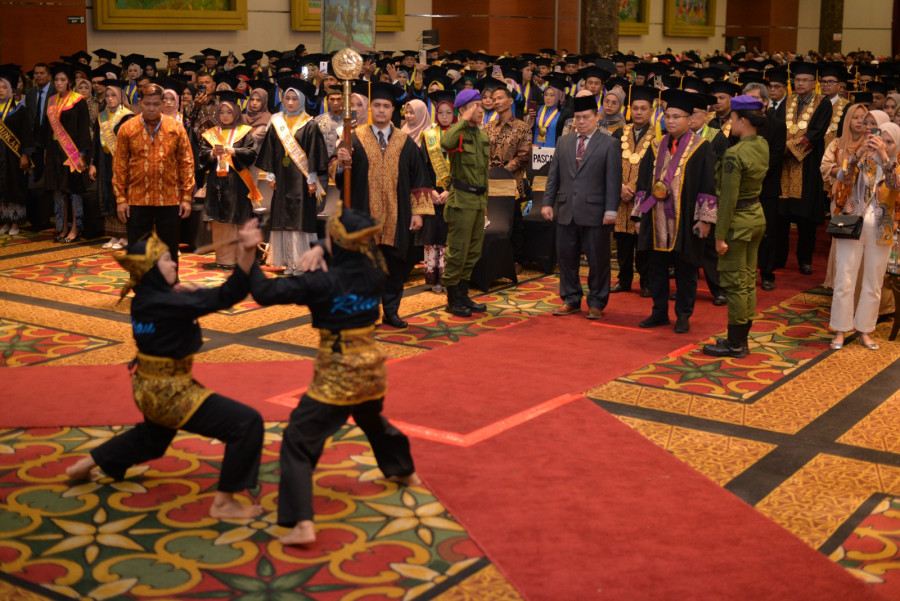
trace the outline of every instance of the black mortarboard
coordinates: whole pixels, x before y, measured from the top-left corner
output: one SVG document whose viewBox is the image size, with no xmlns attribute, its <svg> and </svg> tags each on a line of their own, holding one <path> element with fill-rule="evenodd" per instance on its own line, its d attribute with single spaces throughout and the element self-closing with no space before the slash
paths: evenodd
<svg viewBox="0 0 900 601">
<path fill-rule="evenodd" d="M 827 63 L 825 64 L 820 64 L 818 68 L 819 77 L 822 78 L 829 77 L 833 77 L 840 81 L 848 81 L 849 75 L 846 69 L 842 63 Z"/>
<path fill-rule="evenodd" d="M 79 72 L 83 73 L 86 78 L 88 78 L 91 71 L 91 67 L 82 63 L 76 63 L 71 65 L 73 72 Z"/>
<path fill-rule="evenodd" d="M 576 113 L 590 110 L 596 113 L 597 109 L 597 102 L 594 96 L 590 95 L 584 96 L 575 96 L 573 106 L 575 114 Z"/>
<path fill-rule="evenodd" d="M 817 75 L 817 64 L 798 61 L 789 64 L 788 69 L 792 77 L 799 74 L 804 75 L 810 75 L 814 77 Z"/>
<path fill-rule="evenodd" d="M 143 62 L 143 67 L 146 67 L 151 66 L 155 69 L 157 68 L 157 64 L 160 60 L 157 58 L 145 58 Z"/>
<path fill-rule="evenodd" d="M 710 67 L 717 65 L 722 65 L 730 68 L 731 61 L 726 57 L 722 56 L 711 56 L 707 61 Z"/>
<path fill-rule="evenodd" d="M 267 91 L 271 95 L 277 85 L 265 79 L 257 79 L 249 82 L 249 86 L 251 90 L 261 88 Z"/>
<path fill-rule="evenodd" d="M 674 89 L 670 89 L 662 92 L 661 97 L 667 104 L 667 108 L 674 108 L 679 109 L 688 114 L 692 114 L 697 102 L 696 94 Z"/>
<path fill-rule="evenodd" d="M 543 48 L 538 51 L 542 54 L 554 55 L 556 54 L 556 50 L 551 48 Z"/>
<path fill-rule="evenodd" d="M 673 76 L 662 76 L 661 80 L 666 89 L 680 89 L 683 77 Z M 703 85 L 703 89 L 705 90 L 705 84 L 700 80 L 695 80 Z"/>
<path fill-rule="evenodd" d="M 709 85 L 702 80 L 695 77 L 687 77 L 680 78 L 680 84 L 677 88 L 684 90 L 693 90 L 700 93 L 707 93 Z"/>
<path fill-rule="evenodd" d="M 414 50 L 403 50 L 402 53 L 404 57 L 418 57 L 418 52 Z"/>
<path fill-rule="evenodd" d="M 129 83 L 118 79 L 107 79 L 100 83 L 106 87 L 115 86 L 113 87 L 125 88 Z"/>
<path fill-rule="evenodd" d="M 186 87 L 186 83 L 180 80 L 170 77 L 159 77 L 154 81 L 159 85 L 165 89 L 171 89 L 180 97 L 183 93 Z"/>
<path fill-rule="evenodd" d="M 580 70 L 575 74 L 574 78 L 578 80 L 585 80 L 589 78 L 596 78 L 603 82 L 604 82 L 612 76 L 611 72 L 595 66 L 589 66 Z"/>
<path fill-rule="evenodd" d="M 727 81 L 716 81 L 707 85 L 706 93 L 711 94 L 726 94 L 733 97 L 739 94 L 741 90 L 740 86 Z"/>
<path fill-rule="evenodd" d="M 229 71 L 222 71 L 214 74 L 213 78 L 217 86 L 221 84 L 225 84 L 234 89 L 236 86 L 237 80 L 235 76 Z"/>
<path fill-rule="evenodd" d="M 632 103 L 636 101 L 645 101 L 652 104 L 655 99 L 657 99 L 660 91 L 654 87 L 634 85 L 630 87 L 630 100 Z"/>
<path fill-rule="evenodd" d="M 251 50 L 243 54 L 243 63 L 249 66 L 254 66 L 262 58 L 263 54 L 261 51 L 255 50 Z"/>
<path fill-rule="evenodd" d="M 492 62 L 491 61 L 491 56 L 485 53 L 480 52 L 475 54 L 471 57 L 472 61 L 476 62 L 480 61 L 488 63 Z"/>
<path fill-rule="evenodd" d="M 211 56 L 217 59 L 221 56 L 222 52 L 219 50 L 211 48 L 207 48 L 200 51 L 204 58 Z"/>
<path fill-rule="evenodd" d="M 73 54 L 69 57 L 74 61 L 79 62 L 83 60 L 89 64 L 93 57 L 85 51 L 79 51 Z"/>
<path fill-rule="evenodd" d="M 765 85 L 768 83 L 762 75 L 758 72 L 746 72 L 738 74 L 738 78 L 739 82 L 742 86 L 751 83 L 757 83 Z"/>
<path fill-rule="evenodd" d="M 404 95 L 404 91 L 394 84 L 383 82 L 372 82 L 369 91 L 368 89 L 370 102 L 377 99 L 388 100 L 393 103 L 396 104 L 400 98 Z"/>
<path fill-rule="evenodd" d="M 281 58 L 283 54 L 281 51 L 277 50 L 270 50 L 265 52 L 265 54 L 270 60 L 275 59 L 276 61 Z"/>
<path fill-rule="evenodd" d="M 627 93 L 628 88 L 632 84 L 626 79 L 618 77 L 614 77 L 607 80 L 605 86 L 607 90 L 611 90 L 617 86 L 621 87 L 623 91 Z"/>
<path fill-rule="evenodd" d="M 853 91 L 848 93 L 852 98 L 853 103 L 872 104 L 874 100 L 872 92 L 866 91 Z"/>
<path fill-rule="evenodd" d="M 883 82 L 877 81 L 872 81 L 865 84 L 867 91 L 878 94 L 887 95 L 891 89 L 891 86 Z"/>
<path fill-rule="evenodd" d="M 696 69 L 694 73 L 696 77 L 702 80 L 710 79 L 714 81 L 720 80 L 724 73 L 721 69 L 711 67 L 706 68 Z"/>
<path fill-rule="evenodd" d="M 765 72 L 766 78 L 770 83 L 780 83 L 786 86 L 788 77 L 787 71 L 781 68 L 774 68 L 768 70 Z"/>
<path fill-rule="evenodd" d="M 693 108 L 708 111 L 712 105 L 717 103 L 717 99 L 711 95 L 699 93 L 691 93 L 693 100 Z"/>
<path fill-rule="evenodd" d="M 241 77 L 248 81 L 252 78 L 253 74 L 251 68 L 245 65 L 239 65 L 234 67 L 228 72 L 235 78 Z"/>
<path fill-rule="evenodd" d="M 201 69 L 201 66 L 195 62 L 187 61 L 189 62 L 182 62 L 178 65 L 182 72 L 193 72 L 195 73 Z"/>
<path fill-rule="evenodd" d="M 118 56 L 117 53 L 101 48 L 102 49 L 95 50 L 94 53 L 98 58 L 104 58 L 108 60 L 113 60 Z"/>
<path fill-rule="evenodd" d="M 111 71 L 105 67 L 109 65 L 104 65 L 90 71 L 88 75 L 89 79 L 102 78 L 107 79 L 107 73 Z"/>
<path fill-rule="evenodd" d="M 135 54 L 130 54 L 122 58 L 122 63 L 126 68 L 132 64 L 136 64 L 142 68 L 144 63 L 144 55 L 133 53 Z"/>
<path fill-rule="evenodd" d="M 540 58 L 535 59 L 534 63 L 538 66 L 544 66 L 549 68 L 552 67 L 552 60 L 549 58 L 540 57 Z"/>
<path fill-rule="evenodd" d="M 301 92 L 307 99 L 311 99 L 316 94 L 316 88 L 312 83 L 297 77 L 280 77 L 277 82 L 278 87 L 283 91 L 287 91 L 288 88 L 293 88 Z"/>
<path fill-rule="evenodd" d="M 181 52 L 171 51 L 167 51 L 162 54 L 165 54 L 167 58 L 172 59 L 180 59 L 183 53 Z"/>
<path fill-rule="evenodd" d="M 238 105 L 240 101 L 248 98 L 242 93 L 230 90 L 221 90 L 214 93 L 220 101 L 226 101 Z"/>
<path fill-rule="evenodd" d="M 495 90 L 501 88 L 507 88 L 507 82 L 495 78 L 489 75 L 489 76 L 476 80 L 475 84 L 475 88 L 483 94 L 487 91 Z"/>
<path fill-rule="evenodd" d="M 70 82 L 74 82 L 74 66 L 70 64 L 62 62 L 55 62 L 50 65 L 50 70 L 51 76 L 55 78 L 58 74 L 62 73 L 66 75 Z"/>
<path fill-rule="evenodd" d="M 452 105 L 454 104 L 456 94 L 451 90 L 445 90 L 441 91 L 438 91 L 428 94 L 428 97 L 435 106 L 436 106 L 442 102 L 446 102 Z"/>
</svg>

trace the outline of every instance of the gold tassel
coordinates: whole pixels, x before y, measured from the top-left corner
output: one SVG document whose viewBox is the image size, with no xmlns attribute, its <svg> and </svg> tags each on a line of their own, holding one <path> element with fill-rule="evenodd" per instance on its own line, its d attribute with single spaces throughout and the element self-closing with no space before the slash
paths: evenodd
<svg viewBox="0 0 900 601">
<path fill-rule="evenodd" d="M 788 63 L 787 70 L 787 95 L 789 96 L 793 94 L 792 87 L 792 79 L 790 69 L 790 63 Z"/>
<path fill-rule="evenodd" d="M 633 85 L 629 87 L 628 92 L 626 113 L 625 117 L 626 121 L 631 121 L 631 94 Z"/>
</svg>

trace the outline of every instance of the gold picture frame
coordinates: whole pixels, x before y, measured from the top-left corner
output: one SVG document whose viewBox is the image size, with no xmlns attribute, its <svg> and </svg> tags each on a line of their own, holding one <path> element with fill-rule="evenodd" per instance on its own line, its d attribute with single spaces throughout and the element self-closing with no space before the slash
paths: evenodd
<svg viewBox="0 0 900 601">
<path fill-rule="evenodd" d="M 230 0 L 232 9 L 224 10 L 161 9 L 154 6 L 164 5 L 167 0 L 144 0 L 135 4 L 148 5 L 148 8 L 117 8 L 118 0 L 94 0 L 93 4 L 95 29 L 100 30 L 244 30 L 248 28 L 247 0 Z M 201 4 L 203 0 L 196 0 Z"/>
<path fill-rule="evenodd" d="M 665 0 L 664 21 L 664 35 L 676 37 L 711 37 L 715 35 L 716 13 L 716 0 Z"/>
<path fill-rule="evenodd" d="M 649 0 L 620 0 L 619 25 L 619 35 L 628 36 L 640 36 L 649 34 Z"/>
<path fill-rule="evenodd" d="M 317 0 L 291 0 L 291 17 L 292 31 L 321 31 L 321 15 L 320 10 L 321 2 Z M 376 32 L 399 32 L 405 30 L 405 0 L 380 0 L 387 5 L 387 9 L 384 13 L 376 15 Z M 318 4 L 319 8 L 312 6 Z"/>
</svg>

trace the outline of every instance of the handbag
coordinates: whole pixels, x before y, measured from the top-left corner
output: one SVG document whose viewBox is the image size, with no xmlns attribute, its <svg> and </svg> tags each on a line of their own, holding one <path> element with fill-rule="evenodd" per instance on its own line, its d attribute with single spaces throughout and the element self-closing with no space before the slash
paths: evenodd
<svg viewBox="0 0 900 601">
<path fill-rule="evenodd" d="M 830 234 L 835 238 L 851 239 L 858 240 L 861 235 L 863 220 L 862 215 L 851 215 L 839 214 L 832 217 L 826 229 L 826 233 Z"/>
</svg>

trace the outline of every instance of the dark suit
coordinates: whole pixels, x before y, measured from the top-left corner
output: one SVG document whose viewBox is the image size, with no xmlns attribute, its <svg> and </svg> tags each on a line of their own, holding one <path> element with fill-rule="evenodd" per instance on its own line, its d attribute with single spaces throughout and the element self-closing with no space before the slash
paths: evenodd
<svg viewBox="0 0 900 601">
<path fill-rule="evenodd" d="M 45 155 L 43 128 L 48 127 L 46 116 L 46 110 L 49 99 L 56 92 L 52 81 L 45 86 L 41 106 L 43 118 L 39 123 L 37 119 L 38 111 L 38 88 L 34 87 L 27 91 L 24 96 L 25 106 L 25 127 L 22 142 L 23 152 L 29 154 L 35 166 L 29 174 L 29 188 L 27 198 L 27 217 L 35 229 L 42 229 L 48 226 L 51 210 L 51 200 L 49 194 L 44 190 L 42 185 L 34 185 L 43 179 Z"/>
<path fill-rule="evenodd" d="M 759 130 L 758 134 L 766 140 L 769 146 L 769 167 L 762 185 L 760 198 L 766 221 L 766 230 L 758 251 L 758 262 L 761 278 L 768 281 L 774 281 L 776 237 L 778 216 L 778 200 L 781 195 L 782 162 L 784 157 L 786 138 L 786 126 L 785 121 L 777 116 L 777 112 L 770 108 L 765 112 L 768 119 L 765 127 Z"/>
<path fill-rule="evenodd" d="M 560 296 L 567 305 L 580 306 L 583 292 L 579 276 L 580 255 L 586 254 L 589 266 L 588 284 L 589 288 L 588 307 L 602 309 L 607 305 L 610 289 L 610 237 L 613 225 L 603 226 L 604 213 L 615 215 L 621 193 L 622 175 L 620 141 L 595 130 L 588 141 L 580 164 L 576 166 L 578 134 L 573 132 L 561 137 L 556 146 L 556 153 L 550 165 L 543 202 L 543 206 L 552 206 L 557 202 L 557 248 L 560 276 Z"/>
</svg>

